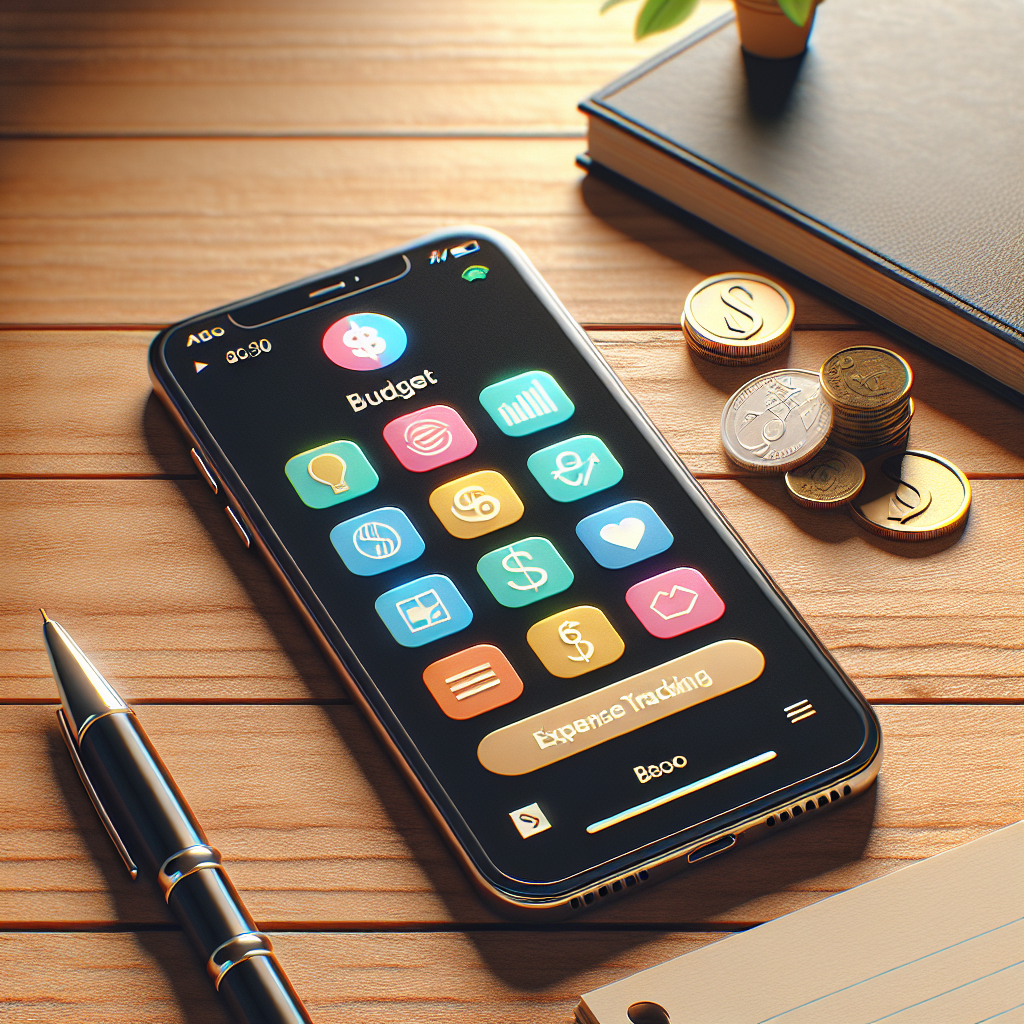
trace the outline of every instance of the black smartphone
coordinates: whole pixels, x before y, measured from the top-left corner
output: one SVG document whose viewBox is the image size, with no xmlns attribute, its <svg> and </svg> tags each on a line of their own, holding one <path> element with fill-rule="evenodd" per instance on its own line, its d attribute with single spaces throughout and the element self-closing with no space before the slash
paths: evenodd
<svg viewBox="0 0 1024 1024">
<path fill-rule="evenodd" d="M 244 539 L 264 555 L 483 894 L 506 912 L 566 914 L 763 835 L 871 786 L 880 766 L 882 734 L 870 708 L 673 452 L 519 248 L 500 233 L 473 226 L 440 232 L 391 251 L 176 324 L 156 336 L 149 353 L 153 385 L 189 438 L 193 457 Z"/>
</svg>

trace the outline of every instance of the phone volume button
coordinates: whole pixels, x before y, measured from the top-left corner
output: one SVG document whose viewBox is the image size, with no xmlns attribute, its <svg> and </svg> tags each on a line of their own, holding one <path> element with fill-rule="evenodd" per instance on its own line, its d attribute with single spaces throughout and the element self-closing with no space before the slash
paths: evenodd
<svg viewBox="0 0 1024 1024">
<path fill-rule="evenodd" d="M 191 458 L 202 476 L 215 494 L 219 494 L 219 487 L 210 468 L 194 446 L 190 451 Z"/>
<path fill-rule="evenodd" d="M 225 511 L 235 530 L 246 548 L 250 548 L 251 539 L 248 531 L 242 522 L 238 514 L 229 506 L 225 506 Z"/>
</svg>

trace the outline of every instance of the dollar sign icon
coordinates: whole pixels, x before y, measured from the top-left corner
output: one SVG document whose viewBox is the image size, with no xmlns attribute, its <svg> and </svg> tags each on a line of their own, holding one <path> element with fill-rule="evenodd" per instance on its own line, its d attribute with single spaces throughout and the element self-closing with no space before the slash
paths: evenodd
<svg viewBox="0 0 1024 1024">
<path fill-rule="evenodd" d="M 743 317 L 743 321 L 738 320 L 733 313 L 727 312 L 722 315 L 729 335 L 741 340 L 750 338 L 760 330 L 764 324 L 763 317 L 755 310 L 753 294 L 742 284 L 734 283 L 722 288 L 720 295 L 723 304 Z"/>
<path fill-rule="evenodd" d="M 525 551 L 519 551 L 510 546 L 509 552 L 502 560 L 502 566 L 506 571 L 524 575 L 526 581 L 522 584 L 508 580 L 508 586 L 517 591 L 531 590 L 536 591 L 548 581 L 548 572 L 541 567 L 527 566 L 522 565 L 522 558 L 532 561 L 533 556 Z"/>
<path fill-rule="evenodd" d="M 379 335 L 377 329 L 369 325 L 361 326 L 353 322 L 342 338 L 344 345 L 351 349 L 356 356 L 378 360 L 380 355 L 386 349 L 386 340 Z"/>
<path fill-rule="evenodd" d="M 580 622 L 576 621 L 566 620 L 558 626 L 558 633 L 563 642 L 576 648 L 578 655 L 568 655 L 568 660 L 576 662 L 589 662 L 594 652 L 594 645 L 590 641 L 583 639 L 582 635 L 578 628 Z"/>
</svg>

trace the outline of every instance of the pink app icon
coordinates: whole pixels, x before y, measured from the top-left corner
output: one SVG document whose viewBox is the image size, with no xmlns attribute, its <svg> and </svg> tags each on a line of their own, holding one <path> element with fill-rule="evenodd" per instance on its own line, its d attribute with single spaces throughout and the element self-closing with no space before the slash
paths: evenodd
<svg viewBox="0 0 1024 1024">
<path fill-rule="evenodd" d="M 471 454 L 477 448 L 477 439 L 457 411 L 447 406 L 436 405 L 396 418 L 383 429 L 383 437 L 395 455 L 405 468 L 414 472 L 425 472 L 463 458 Z"/>
<path fill-rule="evenodd" d="M 635 584 L 625 594 L 627 603 L 648 632 L 658 638 L 671 638 L 715 621 L 723 615 L 725 608 L 723 601 L 700 572 L 692 568 L 683 567 L 668 571 Z"/>
</svg>

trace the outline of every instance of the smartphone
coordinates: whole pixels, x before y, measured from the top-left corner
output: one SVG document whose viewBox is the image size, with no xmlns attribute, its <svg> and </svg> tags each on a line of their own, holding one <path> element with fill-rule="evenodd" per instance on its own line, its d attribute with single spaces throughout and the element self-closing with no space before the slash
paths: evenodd
<svg viewBox="0 0 1024 1024">
<path fill-rule="evenodd" d="M 483 895 L 512 915 L 567 915 L 762 836 L 868 788 L 880 769 L 881 732 L 872 710 L 674 453 L 520 249 L 495 230 L 459 227 L 176 324 L 156 336 L 149 351 L 153 386 L 187 436 L 193 458 L 245 541 L 264 556 Z"/>
</svg>

